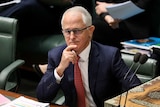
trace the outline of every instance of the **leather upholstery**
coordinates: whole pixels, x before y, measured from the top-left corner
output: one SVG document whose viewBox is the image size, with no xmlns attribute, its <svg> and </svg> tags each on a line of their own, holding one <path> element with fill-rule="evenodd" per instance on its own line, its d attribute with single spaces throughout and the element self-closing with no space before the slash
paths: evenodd
<svg viewBox="0 0 160 107">
<path fill-rule="evenodd" d="M 58 34 L 56 35 L 44 35 L 37 37 L 38 36 L 34 37 L 28 37 L 20 40 L 17 45 L 17 58 L 23 58 L 26 62 L 26 66 L 29 66 L 36 63 L 38 64 L 40 63 L 44 64 L 42 63 L 47 63 L 47 59 L 48 53 L 49 50 L 60 45 L 64 44 L 65 42 L 64 38 L 62 34 Z"/>
<path fill-rule="evenodd" d="M 0 88 L 3 89 L 9 90 L 17 86 L 17 81 L 14 80 L 18 78 L 17 77 L 15 70 L 16 68 L 24 63 L 24 60 L 15 60 L 15 56 L 16 42 L 17 26 L 17 20 L 12 18 L 0 17 L 0 50 L 1 48 L 0 56 Z M 9 81 L 12 79 L 14 81 Z"/>
<path fill-rule="evenodd" d="M 15 48 L 15 44 L 16 42 L 15 41 L 16 37 L 15 39 L 16 32 L 17 28 L 16 30 L 16 25 L 17 21 L 10 19 L 2 18 L 1 16 L 0 21 L 0 37 L 1 51 L 0 60 L 1 58 L 1 63 L 0 70 L 4 69 L 5 67 L 6 66 L 14 60 L 15 54 L 15 50 L 12 50 Z M 13 53 L 11 57 L 10 53 Z M 9 25 L 12 23 L 14 25 Z M 7 56 L 9 57 L 6 57 Z"/>
</svg>

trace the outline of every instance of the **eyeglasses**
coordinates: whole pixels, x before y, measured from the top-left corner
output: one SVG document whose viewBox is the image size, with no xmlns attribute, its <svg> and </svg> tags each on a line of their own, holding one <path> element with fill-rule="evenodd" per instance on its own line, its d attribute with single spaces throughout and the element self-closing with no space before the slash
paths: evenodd
<svg viewBox="0 0 160 107">
<path fill-rule="evenodd" d="M 65 37 L 66 36 L 70 36 L 70 35 L 72 31 L 75 36 L 79 35 L 85 30 L 91 26 L 88 26 L 84 28 L 78 28 L 70 30 L 65 29 L 67 30 L 63 29 L 65 30 L 62 29 L 62 31 Z"/>
</svg>

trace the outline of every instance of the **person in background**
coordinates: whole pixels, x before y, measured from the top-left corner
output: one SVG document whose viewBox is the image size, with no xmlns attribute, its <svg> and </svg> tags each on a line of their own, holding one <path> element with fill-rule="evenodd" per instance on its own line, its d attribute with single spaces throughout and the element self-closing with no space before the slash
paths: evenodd
<svg viewBox="0 0 160 107">
<path fill-rule="evenodd" d="M 61 17 L 63 13 L 66 9 L 71 7 L 75 5 L 81 5 L 85 7 L 90 11 L 91 6 L 89 4 L 86 0 L 21 0 L 21 2 L 16 4 L 8 5 L 10 6 L 6 6 L 2 7 L 5 9 L 1 9 L 4 11 L 0 11 L 0 16 L 9 17 L 15 18 L 18 19 L 19 26 L 18 35 L 17 39 L 23 39 L 25 36 L 30 37 L 36 36 L 57 34 L 61 34 L 61 27 L 59 19 L 61 19 Z"/>
<path fill-rule="evenodd" d="M 152 4 L 153 0 L 131 0 L 136 5 L 141 8 L 146 10 L 145 11 L 145 12 L 139 14 L 125 20 L 115 19 L 111 17 L 107 11 L 106 7 L 112 5 L 124 2 L 129 1 L 129 0 L 96 0 L 96 4 L 95 9 L 97 16 L 94 21 L 93 23 L 95 26 L 95 30 L 93 38 L 93 40 L 100 42 L 100 43 L 109 45 L 117 47 L 120 49 L 122 48 L 120 44 L 121 40 L 122 41 L 133 39 L 143 39 L 148 37 L 152 35 L 150 35 L 151 25 L 151 12 Z"/>
<path fill-rule="evenodd" d="M 47 70 L 47 68 L 48 64 L 33 64 L 32 66 L 34 70 L 38 75 L 40 78 L 44 75 Z"/>
<path fill-rule="evenodd" d="M 58 23 L 59 21 L 60 15 L 64 12 L 66 8 L 71 6 L 71 0 L 69 0 L 63 3 L 62 2 L 63 6 L 58 4 L 54 6 L 48 4 L 42 0 L 21 0 L 21 2 L 16 4 L 11 5 L 9 8 L 7 8 L 1 12 L 0 11 L 0 16 L 9 17 L 15 18 L 18 19 L 19 25 L 18 35 L 17 39 L 23 38 L 26 36 L 30 37 L 34 36 L 38 36 L 46 34 L 49 34 L 60 33 L 60 24 Z M 54 30 L 51 30 L 51 28 L 54 28 Z M 61 1 L 63 0 L 59 0 Z"/>
<path fill-rule="evenodd" d="M 63 15 L 61 21 L 62 30 L 66 43 L 64 45 L 51 49 L 48 54 L 48 63 L 47 70 L 41 79 L 37 87 L 36 91 L 38 100 L 42 102 L 51 102 L 55 97 L 58 91 L 62 88 L 65 98 L 65 105 L 72 107 L 104 107 L 104 101 L 117 95 L 124 91 L 141 84 L 140 80 L 139 80 L 135 74 L 132 81 L 128 81 L 133 74 L 132 70 L 125 80 L 124 78 L 125 74 L 129 69 L 122 59 L 121 54 L 118 48 L 105 45 L 99 43 L 92 40 L 92 36 L 95 28 L 92 24 L 92 18 L 88 11 L 84 8 L 80 6 L 76 6 L 66 10 Z M 79 100 L 79 93 L 77 86 L 77 81 L 78 77 L 77 76 L 77 71 L 74 67 L 78 66 L 79 64 L 81 78 L 78 80 L 82 79 L 82 87 L 84 87 L 84 94 L 80 94 L 85 98 L 83 99 L 84 103 Z M 86 104 L 79 106 L 76 104 Z"/>
</svg>

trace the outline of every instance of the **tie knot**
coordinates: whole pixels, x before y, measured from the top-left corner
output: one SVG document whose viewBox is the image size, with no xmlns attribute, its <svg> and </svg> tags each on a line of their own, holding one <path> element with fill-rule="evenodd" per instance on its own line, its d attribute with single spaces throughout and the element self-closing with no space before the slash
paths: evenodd
<svg viewBox="0 0 160 107">
<path fill-rule="evenodd" d="M 77 54 L 77 60 L 76 62 L 77 64 L 80 58 Z"/>
</svg>

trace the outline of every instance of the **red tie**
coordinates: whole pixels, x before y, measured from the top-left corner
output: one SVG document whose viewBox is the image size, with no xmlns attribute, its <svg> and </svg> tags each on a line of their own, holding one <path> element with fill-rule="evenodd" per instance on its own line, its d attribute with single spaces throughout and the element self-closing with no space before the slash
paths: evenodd
<svg viewBox="0 0 160 107">
<path fill-rule="evenodd" d="M 86 106 L 85 101 L 85 93 L 83 83 L 82 81 L 80 69 L 78 63 L 79 57 L 78 59 L 74 66 L 74 80 L 75 86 L 77 93 L 77 107 L 85 107 Z"/>
</svg>

